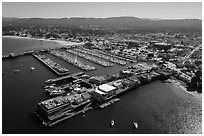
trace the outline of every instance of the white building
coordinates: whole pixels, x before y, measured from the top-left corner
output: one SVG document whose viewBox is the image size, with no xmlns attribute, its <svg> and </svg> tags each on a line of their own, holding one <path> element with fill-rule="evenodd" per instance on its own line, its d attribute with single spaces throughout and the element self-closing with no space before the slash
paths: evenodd
<svg viewBox="0 0 204 136">
<path fill-rule="evenodd" d="M 116 95 L 116 90 L 117 88 L 111 85 L 107 84 L 103 84 L 99 86 L 98 86 L 93 93 L 93 98 L 98 101 L 102 101 L 109 97 L 114 95 L 115 93 Z"/>
</svg>

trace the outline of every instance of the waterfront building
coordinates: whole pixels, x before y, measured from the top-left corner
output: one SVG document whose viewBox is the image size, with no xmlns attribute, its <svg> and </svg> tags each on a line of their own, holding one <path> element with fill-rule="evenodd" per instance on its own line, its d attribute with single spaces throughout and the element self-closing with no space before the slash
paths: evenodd
<svg viewBox="0 0 204 136">
<path fill-rule="evenodd" d="M 105 99 L 106 95 L 107 94 L 101 91 L 97 88 L 95 88 L 95 90 L 92 95 L 95 101 L 96 100 L 98 102 L 103 102 Z"/>
<path fill-rule="evenodd" d="M 117 88 L 111 85 L 107 84 L 103 84 L 99 86 L 98 86 L 95 90 L 93 94 L 93 98 L 98 101 L 101 102 L 105 100 L 105 99 L 110 97 L 116 94 L 116 90 Z"/>
<path fill-rule="evenodd" d="M 62 97 L 63 96 L 59 96 L 57 97 L 43 101 L 42 102 L 38 104 L 38 110 L 46 116 L 48 116 L 48 117 L 53 115 L 58 112 L 67 108 L 70 108 L 71 102 L 68 100 L 72 99 L 68 96 Z"/>
<path fill-rule="evenodd" d="M 87 92 L 84 92 L 82 93 L 81 94 L 82 97 L 85 101 L 91 99 L 91 95 Z"/>
<path fill-rule="evenodd" d="M 122 88 L 123 86 L 122 82 L 120 81 L 115 81 L 117 82 L 113 82 L 113 86 L 117 87 L 118 88 Z"/>
<path fill-rule="evenodd" d="M 124 79 L 122 83 L 123 85 L 127 87 L 135 85 L 134 84 L 131 80 L 127 79 Z"/>
<path fill-rule="evenodd" d="M 115 93 L 115 91 L 117 88 L 111 85 L 107 84 L 101 84 L 103 85 L 98 86 L 99 90 L 105 93 L 109 96 L 116 94 Z"/>
<path fill-rule="evenodd" d="M 107 80 L 105 76 L 91 76 L 93 77 L 89 78 L 89 82 L 94 84 L 99 85 L 105 83 Z"/>
</svg>

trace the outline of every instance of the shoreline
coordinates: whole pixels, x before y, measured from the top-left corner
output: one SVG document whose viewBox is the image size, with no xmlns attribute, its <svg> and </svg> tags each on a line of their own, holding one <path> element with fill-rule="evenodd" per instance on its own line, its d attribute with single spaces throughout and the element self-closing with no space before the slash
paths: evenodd
<svg viewBox="0 0 204 136">
<path fill-rule="evenodd" d="M 195 91 L 196 92 L 192 92 L 188 91 L 187 90 L 179 81 L 173 80 L 172 79 L 171 83 L 167 83 L 173 85 L 178 88 L 181 88 L 179 89 L 191 95 L 196 98 L 200 101 L 202 101 L 202 93 L 200 94 Z"/>
<path fill-rule="evenodd" d="M 2 38 L 12 38 L 21 39 L 25 39 L 32 40 L 30 39 L 34 40 L 45 41 L 51 42 L 58 43 L 63 46 L 67 46 L 76 45 L 85 44 L 83 43 L 78 43 L 69 41 L 59 40 L 53 40 L 41 38 L 28 37 L 14 36 L 2 36 Z"/>
</svg>

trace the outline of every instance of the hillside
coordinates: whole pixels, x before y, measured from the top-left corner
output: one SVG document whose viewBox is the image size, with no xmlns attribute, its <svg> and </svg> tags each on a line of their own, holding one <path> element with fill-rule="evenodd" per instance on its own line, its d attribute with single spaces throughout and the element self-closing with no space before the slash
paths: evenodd
<svg viewBox="0 0 204 136">
<path fill-rule="evenodd" d="M 2 18 L 2 21 L 3 27 L 9 25 L 7 24 L 20 25 L 24 25 L 28 26 L 39 25 L 46 26 L 44 25 L 61 26 L 71 27 L 73 26 L 85 29 L 99 28 L 103 30 L 115 30 L 119 31 L 123 30 L 128 31 L 128 30 L 139 31 L 186 31 L 201 32 L 202 30 L 202 20 L 196 19 L 180 19 L 172 20 L 156 19 L 151 19 L 132 17 L 111 17 L 109 18 L 59 18 L 61 19 L 51 18 L 47 19 L 43 18 Z"/>
</svg>

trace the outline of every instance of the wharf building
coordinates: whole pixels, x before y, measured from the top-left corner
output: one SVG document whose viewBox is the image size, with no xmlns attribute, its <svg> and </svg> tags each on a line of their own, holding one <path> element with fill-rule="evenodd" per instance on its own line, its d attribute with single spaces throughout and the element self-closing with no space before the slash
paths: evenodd
<svg viewBox="0 0 204 136">
<path fill-rule="evenodd" d="M 39 103 L 38 104 L 38 108 L 36 112 L 41 118 L 41 119 L 45 125 L 51 126 L 65 119 L 73 116 L 77 114 L 77 112 L 81 112 L 81 111 L 85 106 L 91 102 L 91 96 L 88 92 L 84 92 L 80 94 L 67 95 L 65 96 L 60 96 L 43 101 Z"/>
<path fill-rule="evenodd" d="M 132 77 L 120 79 L 97 86 L 92 94 L 93 99 L 98 103 L 102 103 L 114 97 L 131 89 L 140 85 L 141 85 L 140 81 L 139 80 L 136 76 L 132 76 Z"/>
<path fill-rule="evenodd" d="M 151 66 L 147 66 L 143 64 L 138 64 L 134 66 L 128 67 L 121 72 L 116 79 L 109 81 L 108 79 L 112 76 L 104 78 L 95 78 L 91 81 L 97 81 L 100 86 L 92 83 L 89 86 L 81 84 L 82 85 L 78 86 L 81 82 L 80 78 L 73 81 L 72 79 L 69 80 L 69 76 L 65 76 L 66 78 L 61 77 L 54 80 L 49 79 L 48 81 L 52 83 L 54 82 L 57 84 L 58 81 L 62 80 L 62 82 L 65 82 L 72 80 L 74 83 L 72 87 L 71 92 L 66 95 L 59 96 L 42 102 L 38 104 L 38 112 L 40 116 L 45 120 L 42 121 L 46 123 L 50 126 L 58 122 L 76 115 L 83 112 L 88 106 L 93 104 L 96 106 L 100 107 L 101 104 L 104 104 L 118 95 L 128 91 L 139 86 L 150 82 L 154 80 L 164 80 L 170 77 L 169 73 L 163 72 L 163 70 L 158 70 L 154 71 L 155 67 Z M 79 73 L 81 78 L 84 76 Z M 89 82 L 88 79 L 85 81 Z M 63 83 L 58 83 L 61 84 Z"/>
<path fill-rule="evenodd" d="M 116 92 L 117 88 L 111 85 L 107 84 L 103 84 L 99 86 L 98 86 L 93 93 L 93 95 L 92 95 L 95 100 L 99 102 L 103 102 L 104 101 L 110 97 L 116 94 Z"/>
</svg>

